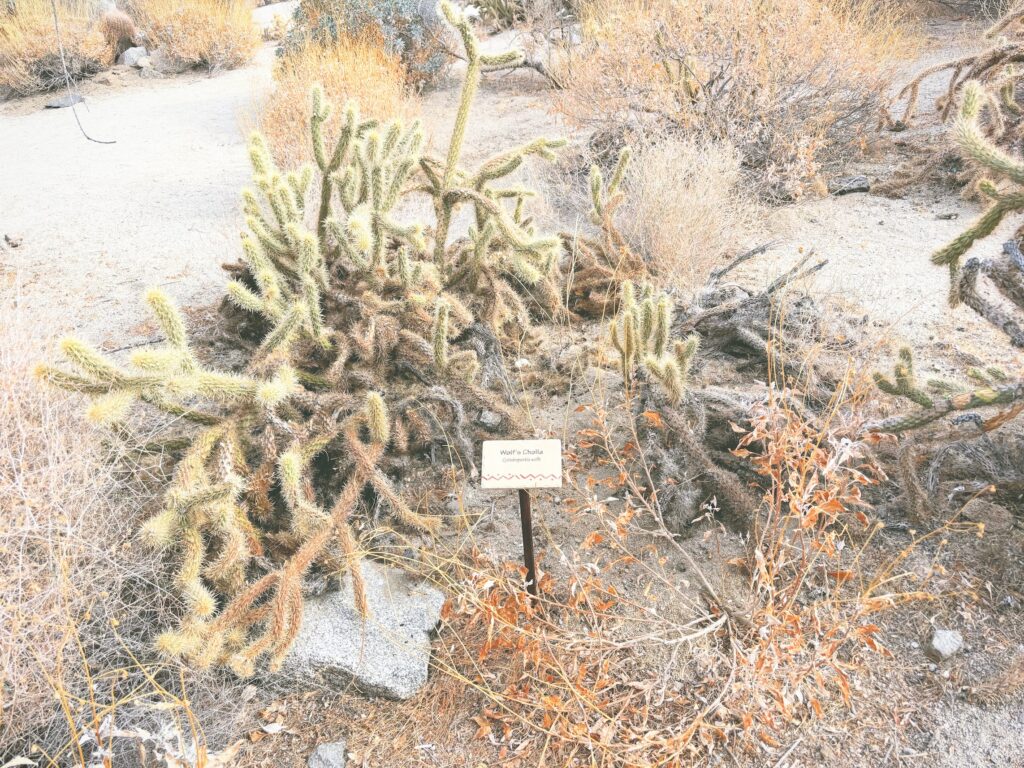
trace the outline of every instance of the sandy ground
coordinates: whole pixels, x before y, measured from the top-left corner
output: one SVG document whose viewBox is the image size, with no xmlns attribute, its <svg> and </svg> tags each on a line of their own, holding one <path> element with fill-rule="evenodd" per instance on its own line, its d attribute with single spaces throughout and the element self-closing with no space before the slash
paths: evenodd
<svg viewBox="0 0 1024 768">
<path fill-rule="evenodd" d="M 73 328 L 98 340 L 124 332 L 143 316 L 140 295 L 147 286 L 161 285 L 184 304 L 206 303 L 218 297 L 224 280 L 219 265 L 235 251 L 240 227 L 239 194 L 249 175 L 242 122 L 253 105 L 253 96 L 271 83 L 267 63 L 274 53 L 265 47 L 257 66 L 209 77 L 190 76 L 163 81 L 141 81 L 132 70 L 115 79 L 127 81 L 125 86 L 89 83 L 82 89 L 86 100 L 79 112 L 87 132 L 98 139 L 116 141 L 108 145 L 89 142 L 81 136 L 70 109 L 42 109 L 39 100 L 8 105 L 0 119 L 0 146 L 4 147 L 4 173 L 0 175 L 0 230 L 21 237 L 22 245 L 3 254 L 5 291 L 31 319 L 54 326 L 55 331 Z"/>
<path fill-rule="evenodd" d="M 95 138 L 117 142 L 101 145 L 84 140 L 69 109 L 43 110 L 44 97 L 0 105 L 0 142 L 4 159 L 0 182 L 0 299 L 5 310 L 15 305 L 38 327 L 55 333 L 73 330 L 100 343 L 124 340 L 146 316 L 140 295 L 147 286 L 161 285 L 185 305 L 207 304 L 221 297 L 224 277 L 219 265 L 236 258 L 242 221 L 238 194 L 250 177 L 244 130 L 259 99 L 271 86 L 272 45 L 266 45 L 250 67 L 225 73 L 142 81 L 133 70 L 111 76 L 109 86 L 94 80 L 81 88 L 87 102 L 78 109 L 85 128 Z M 1012 367 L 1005 343 L 967 310 L 950 313 L 946 304 L 948 273 L 929 264 L 928 253 L 960 232 L 979 210 L 953 193 L 933 192 L 896 200 L 866 194 L 810 200 L 776 211 L 771 226 L 784 240 L 748 277 L 759 278 L 784 270 L 809 249 L 830 261 L 815 281 L 815 289 L 867 314 L 882 334 L 941 349 L 951 346 L 973 350 L 980 358 Z M 565 130 L 545 109 L 546 95 L 538 79 L 528 73 L 489 79 L 480 93 L 467 139 L 468 164 L 540 134 L 557 135 Z M 928 765 L 957 766 L 1024 765 L 1024 710 L 1018 706 L 992 712 L 950 702 L 935 716 L 941 719 Z M 458 97 L 454 87 L 425 95 L 422 115 L 435 147 L 444 146 Z M 289 8 L 283 4 L 258 9 L 261 23 Z M 921 60 L 940 57 L 949 43 L 938 29 L 939 46 Z M 22 239 L 17 249 L 2 246 L 3 234 Z M 975 733 L 985 740 L 985 749 L 974 750 Z"/>
</svg>

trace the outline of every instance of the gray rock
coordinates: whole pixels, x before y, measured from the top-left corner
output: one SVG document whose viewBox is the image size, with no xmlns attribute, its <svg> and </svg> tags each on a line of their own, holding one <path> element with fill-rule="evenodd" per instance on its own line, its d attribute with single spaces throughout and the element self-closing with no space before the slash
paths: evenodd
<svg viewBox="0 0 1024 768">
<path fill-rule="evenodd" d="M 936 662 L 946 661 L 962 649 L 964 641 L 960 632 L 952 630 L 935 629 L 926 649 L 926 654 Z"/>
<path fill-rule="evenodd" d="M 139 68 L 139 76 L 143 79 L 159 79 L 164 77 L 163 73 L 148 65 Z"/>
<path fill-rule="evenodd" d="M 308 768 L 345 768 L 347 762 L 346 753 L 346 743 L 343 739 L 335 742 L 318 745 L 311 755 L 308 761 Z"/>
<path fill-rule="evenodd" d="M 364 559 L 362 567 L 370 616 L 364 620 L 354 606 L 350 579 L 346 578 L 342 590 L 307 600 L 300 633 L 283 666 L 285 676 L 314 678 L 328 683 L 346 685 L 353 683 L 366 693 L 393 699 L 409 699 L 426 684 L 431 650 L 429 634 L 438 624 L 445 597 L 440 591 L 429 585 L 415 580 L 403 572 Z"/>
<path fill-rule="evenodd" d="M 118 63 L 124 65 L 132 67 L 140 67 L 139 61 L 149 56 L 146 48 L 142 46 L 137 46 L 125 50 L 118 59 Z"/>
<path fill-rule="evenodd" d="M 503 418 L 499 413 L 487 410 L 481 410 L 475 421 L 480 426 L 490 431 L 495 431 L 500 428 Z"/>
<path fill-rule="evenodd" d="M 170 55 L 162 48 L 156 48 L 149 56 L 150 62 L 153 69 L 164 74 L 179 74 L 188 70 L 190 65 Z"/>
<path fill-rule="evenodd" d="M 842 195 L 854 193 L 870 192 L 870 182 L 867 176 L 860 175 L 833 178 L 828 182 L 828 192 L 833 195 Z"/>
<path fill-rule="evenodd" d="M 79 93 L 62 94 L 62 96 L 49 101 L 45 104 L 45 108 L 49 109 L 66 108 L 82 102 L 85 100 Z"/>
</svg>

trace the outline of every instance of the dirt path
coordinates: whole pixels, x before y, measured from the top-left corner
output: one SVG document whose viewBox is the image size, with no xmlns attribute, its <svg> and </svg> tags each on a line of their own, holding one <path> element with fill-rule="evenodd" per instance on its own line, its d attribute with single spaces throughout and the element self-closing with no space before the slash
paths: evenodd
<svg viewBox="0 0 1024 768">
<path fill-rule="evenodd" d="M 220 263 L 235 251 L 240 226 L 239 194 L 249 175 L 242 122 L 252 107 L 254 95 L 269 86 L 269 48 L 264 48 L 254 66 L 210 77 L 189 77 L 106 86 L 94 81 L 82 88 L 86 101 L 78 111 L 90 135 L 117 142 L 108 146 L 83 139 L 69 109 L 40 109 L 42 98 L 7 105 L 0 115 L 0 146 L 4 147 L 4 173 L 0 174 L 0 234 L 18 234 L 23 244 L 2 254 L 5 291 L 32 318 L 60 330 L 72 328 L 100 340 L 109 333 L 123 332 L 144 315 L 139 297 L 146 286 L 161 285 L 185 305 L 212 300 L 223 290 Z M 139 80 L 134 71 L 115 79 Z"/>
</svg>

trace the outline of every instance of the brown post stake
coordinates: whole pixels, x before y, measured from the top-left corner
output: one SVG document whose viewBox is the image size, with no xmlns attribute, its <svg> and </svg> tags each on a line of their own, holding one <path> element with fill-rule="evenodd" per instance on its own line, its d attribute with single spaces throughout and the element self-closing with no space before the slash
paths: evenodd
<svg viewBox="0 0 1024 768">
<path fill-rule="evenodd" d="M 531 498 L 528 489 L 518 489 L 524 554 L 524 562 L 527 572 L 526 576 L 527 584 L 527 589 L 533 600 L 537 601 L 538 591 L 533 541 Z"/>
</svg>

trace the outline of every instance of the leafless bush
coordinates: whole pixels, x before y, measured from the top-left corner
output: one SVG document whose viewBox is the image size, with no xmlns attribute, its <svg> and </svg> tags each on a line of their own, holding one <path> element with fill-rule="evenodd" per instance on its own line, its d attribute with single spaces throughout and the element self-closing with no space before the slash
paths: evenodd
<svg viewBox="0 0 1024 768">
<path fill-rule="evenodd" d="M 111 63 L 112 53 L 96 23 L 97 15 L 93 6 L 84 0 L 61 0 L 54 6 L 43 0 L 20 0 L 15 4 L 6 5 L 0 12 L 0 99 L 6 93 L 21 96 L 65 86 L 67 76 L 76 80 L 92 75 Z M 63 48 L 63 59 L 59 48 L 55 27 L 54 12 L 57 16 Z"/>
<path fill-rule="evenodd" d="M 684 133 L 731 139 L 767 193 L 795 195 L 816 175 L 821 164 L 850 152 L 858 132 L 874 125 L 895 62 L 907 45 L 891 5 L 858 3 L 841 0 L 773 0 L 759 3 L 745 0 L 587 0 L 580 7 L 583 43 L 571 51 L 558 77 L 565 87 L 559 106 L 567 117 L 616 141 L 640 134 Z"/>
</svg>

